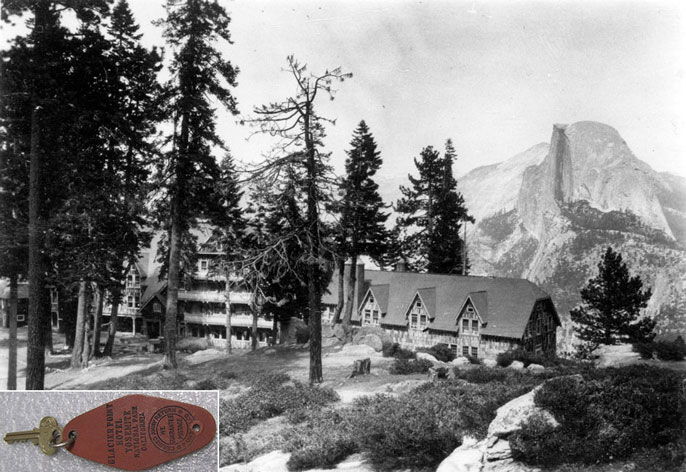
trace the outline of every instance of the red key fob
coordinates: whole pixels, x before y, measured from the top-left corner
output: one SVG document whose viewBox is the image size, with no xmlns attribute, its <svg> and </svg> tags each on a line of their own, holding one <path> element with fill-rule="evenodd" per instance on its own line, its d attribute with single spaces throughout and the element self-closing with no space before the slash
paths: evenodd
<svg viewBox="0 0 686 472">
<path fill-rule="evenodd" d="M 63 439 L 74 437 L 74 442 L 66 448 L 75 455 L 116 468 L 127 470 L 144 470 L 186 455 L 204 447 L 212 441 L 216 432 L 216 423 L 212 414 L 205 409 L 191 404 L 151 396 L 134 394 L 122 397 L 91 410 L 71 420 L 63 429 Z"/>
</svg>

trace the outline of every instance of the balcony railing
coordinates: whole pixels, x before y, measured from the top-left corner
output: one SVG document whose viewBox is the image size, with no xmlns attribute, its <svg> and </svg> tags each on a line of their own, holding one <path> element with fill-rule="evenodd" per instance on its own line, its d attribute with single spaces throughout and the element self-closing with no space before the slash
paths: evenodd
<svg viewBox="0 0 686 472">
<path fill-rule="evenodd" d="M 208 325 L 217 325 L 224 326 L 226 321 L 226 315 L 222 313 L 220 314 L 200 314 L 184 313 L 184 321 L 187 323 L 194 323 Z M 232 327 L 252 327 L 252 315 L 232 315 L 231 320 Z M 273 325 L 272 321 L 259 318 L 258 321 L 258 328 L 271 329 Z"/>
<path fill-rule="evenodd" d="M 195 301 L 211 303 L 225 303 L 225 293 L 221 291 L 203 291 L 193 290 L 189 291 L 185 290 L 179 290 L 178 299 L 184 301 Z M 232 304 L 237 303 L 246 304 L 250 304 L 251 300 L 251 294 L 248 292 L 231 292 L 230 296 Z"/>
</svg>

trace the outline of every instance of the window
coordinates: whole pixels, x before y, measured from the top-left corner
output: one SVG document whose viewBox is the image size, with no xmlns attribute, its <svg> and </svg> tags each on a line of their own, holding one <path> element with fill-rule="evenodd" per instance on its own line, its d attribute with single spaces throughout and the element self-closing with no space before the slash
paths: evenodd
<svg viewBox="0 0 686 472">
<path fill-rule="evenodd" d="M 135 293 L 134 296 L 134 303 L 136 308 L 139 308 L 140 306 L 140 295 L 139 293 Z"/>
<path fill-rule="evenodd" d="M 472 357 L 478 357 L 478 348 L 476 347 L 471 347 L 471 353 Z"/>
<path fill-rule="evenodd" d="M 202 272 L 206 272 L 208 269 L 208 260 L 206 259 L 201 259 L 199 262 L 200 271 Z"/>
<path fill-rule="evenodd" d="M 127 307 L 129 308 L 133 308 L 134 306 L 134 298 L 132 295 L 128 295 L 127 298 Z"/>
<path fill-rule="evenodd" d="M 463 319 L 462 322 L 462 330 L 463 334 L 468 334 L 469 332 L 470 320 L 466 319 Z"/>
<path fill-rule="evenodd" d="M 472 333 L 474 334 L 478 334 L 479 329 L 478 325 L 479 323 L 477 319 L 473 319 L 475 320 L 472 320 Z"/>
<path fill-rule="evenodd" d="M 412 313 L 411 316 L 411 322 L 410 327 L 413 329 L 417 329 L 418 325 L 418 314 L 416 313 Z"/>
<path fill-rule="evenodd" d="M 379 311 L 377 310 L 373 310 L 372 313 L 372 325 L 378 325 L 379 323 Z"/>
<path fill-rule="evenodd" d="M 17 313 L 17 319 L 16 317 L 17 322 L 24 322 L 25 320 L 25 314 L 21 313 Z"/>
<path fill-rule="evenodd" d="M 449 344 L 449 348 L 453 353 L 453 354 L 457 356 L 458 352 L 458 346 L 455 344 Z"/>
<path fill-rule="evenodd" d="M 154 302 L 153 305 L 153 312 L 156 313 L 161 313 L 161 304 L 158 302 Z"/>
<path fill-rule="evenodd" d="M 369 298 L 369 304 L 373 304 L 374 302 L 374 298 L 375 297 L 371 296 Z"/>
<path fill-rule="evenodd" d="M 140 275 L 138 274 L 134 274 L 134 284 L 135 286 L 139 286 L 140 284 Z"/>
<path fill-rule="evenodd" d="M 424 314 L 421 314 L 420 317 L 419 327 L 420 329 L 424 329 L 427 327 L 428 323 L 428 315 Z"/>
<path fill-rule="evenodd" d="M 363 323 L 366 324 L 371 324 L 371 310 L 367 309 L 366 308 L 364 312 Z"/>
<path fill-rule="evenodd" d="M 464 356 L 468 356 L 469 354 L 469 347 L 467 346 L 463 346 L 462 349 L 462 355 Z"/>
</svg>

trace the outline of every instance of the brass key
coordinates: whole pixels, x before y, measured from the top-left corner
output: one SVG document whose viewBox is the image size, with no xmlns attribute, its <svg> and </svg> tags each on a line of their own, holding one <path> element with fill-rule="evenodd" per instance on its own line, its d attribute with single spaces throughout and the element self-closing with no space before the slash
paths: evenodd
<svg viewBox="0 0 686 472">
<path fill-rule="evenodd" d="M 62 428 L 59 427 L 55 418 L 51 417 L 45 417 L 40 420 L 39 428 L 35 428 L 31 431 L 13 432 L 5 434 L 4 440 L 9 444 L 16 442 L 30 441 L 35 445 L 39 445 L 43 453 L 51 456 L 58 450 L 49 444 L 62 436 Z"/>
</svg>

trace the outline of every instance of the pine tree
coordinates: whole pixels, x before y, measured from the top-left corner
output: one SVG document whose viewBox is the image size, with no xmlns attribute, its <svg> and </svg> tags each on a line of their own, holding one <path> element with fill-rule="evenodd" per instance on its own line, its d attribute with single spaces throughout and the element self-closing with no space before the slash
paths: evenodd
<svg viewBox="0 0 686 472">
<path fill-rule="evenodd" d="M 62 144 L 68 139 L 69 133 L 71 109 L 70 99 L 74 98 L 71 71 L 77 64 L 73 62 L 74 38 L 59 22 L 65 11 L 70 10 L 74 12 L 81 25 L 95 25 L 107 11 L 107 4 L 105 0 L 86 2 L 75 0 L 52 1 L 44 0 L 16 0 L 2 4 L 2 15 L 5 20 L 10 16 L 29 13 L 30 32 L 26 38 L 16 38 L 10 53 L 24 65 L 16 64 L 9 67 L 24 74 L 23 91 L 27 100 L 23 119 L 28 125 L 28 156 L 29 160 L 28 221 L 29 340 L 27 350 L 27 366 L 26 389 L 43 389 L 46 339 L 50 338 L 50 315 L 46 284 L 47 254 L 44 237 L 48 229 L 48 220 L 53 210 L 65 196 L 68 186 L 58 178 L 63 165 Z M 68 153 L 65 157 L 68 163 Z"/>
<path fill-rule="evenodd" d="M 168 277 L 165 328 L 165 368 L 176 368 L 176 338 L 182 240 L 196 220 L 196 216 L 206 214 L 213 204 L 207 200 L 220 176 L 219 168 L 211 151 L 211 145 L 221 145 L 222 141 L 216 133 L 215 115 L 210 100 L 212 96 L 229 111 L 236 113 L 236 102 L 228 87 L 235 87 L 238 70 L 212 44 L 219 40 L 231 43 L 229 28 L 230 19 L 225 11 L 216 1 L 196 0 L 187 0 L 183 2 L 168 3 L 165 34 L 166 41 L 175 49 L 171 69 L 173 77 L 168 89 L 172 98 L 168 112 L 174 117 L 175 129 L 172 139 L 172 150 L 168 153 L 165 171 L 161 179 L 166 185 L 168 200 L 163 203 L 163 210 L 168 216 L 166 224 L 169 236 Z"/>
<path fill-rule="evenodd" d="M 382 160 L 374 139 L 365 122 L 361 121 L 355 131 L 345 165 L 346 174 L 340 186 L 343 196 L 340 203 L 341 215 L 339 245 L 342 249 L 342 253 L 350 259 L 351 268 L 346 281 L 346 291 L 345 310 L 342 323 L 348 334 L 353 312 L 353 302 L 357 260 L 360 255 L 368 255 L 374 260 L 383 261 L 387 256 L 390 233 L 384 225 L 390 214 L 384 212 L 385 205 L 378 191 L 378 184 L 372 179 L 382 164 Z"/>
<path fill-rule="evenodd" d="M 451 140 L 447 139 L 443 161 L 443 175 L 442 184 L 436 199 L 435 210 L 435 220 L 432 233 L 429 238 L 429 243 L 427 253 L 427 271 L 431 273 L 453 274 L 460 273 L 464 275 L 468 274 L 468 265 L 463 239 L 459 236 L 464 222 L 475 222 L 473 218 L 467 214 L 463 196 L 456 189 L 457 183 L 453 176 L 453 163 L 456 157 L 456 153 Z"/>
<path fill-rule="evenodd" d="M 396 209 L 399 214 L 397 221 L 402 256 L 408 261 L 408 266 L 411 270 L 441 273 L 462 273 L 463 242 L 459 234 L 462 223 L 466 221 L 474 221 L 465 208 L 463 196 L 456 191 L 456 182 L 452 173 L 452 165 L 456 156 L 451 140 L 446 142 L 446 151 L 443 157 L 431 146 L 424 148 L 415 163 L 420 176 L 416 178 L 408 175 L 412 187 L 399 187 L 403 196 L 396 204 Z"/>
<path fill-rule="evenodd" d="M 284 154 L 265 167 L 276 173 L 291 161 L 302 171 L 302 179 L 298 183 L 306 199 L 303 230 L 299 237 L 304 243 L 305 278 L 308 291 L 308 321 L 310 333 L 310 383 L 318 383 L 323 380 L 321 358 L 321 293 L 330 278 L 330 249 L 324 236 L 325 228 L 320 218 L 320 207 L 327 203 L 327 174 L 330 169 L 327 162 L 328 154 L 322 152 L 324 134 L 324 123 L 333 121 L 323 117 L 315 109 L 316 98 L 322 93 L 333 99 L 332 83 L 341 82 L 353 75 L 343 73 L 337 68 L 318 75 L 307 73 L 307 66 L 299 63 L 293 56 L 288 56 L 288 70 L 296 81 L 298 93 L 294 96 L 278 102 L 256 108 L 254 112 L 257 116 L 251 123 L 260 127 L 261 131 L 280 137 L 284 142 L 278 149 Z"/>
<path fill-rule="evenodd" d="M 639 276 L 631 277 L 627 266 L 620 255 L 609 246 L 598 265 L 598 275 L 590 279 L 581 290 L 582 303 L 570 312 L 578 337 L 587 344 L 591 352 L 601 344 L 611 345 L 622 341 L 643 342 L 652 340 L 655 321 L 649 318 L 641 318 L 641 310 L 646 307 L 651 295 L 651 289 L 642 290 L 643 284 Z"/>
</svg>

